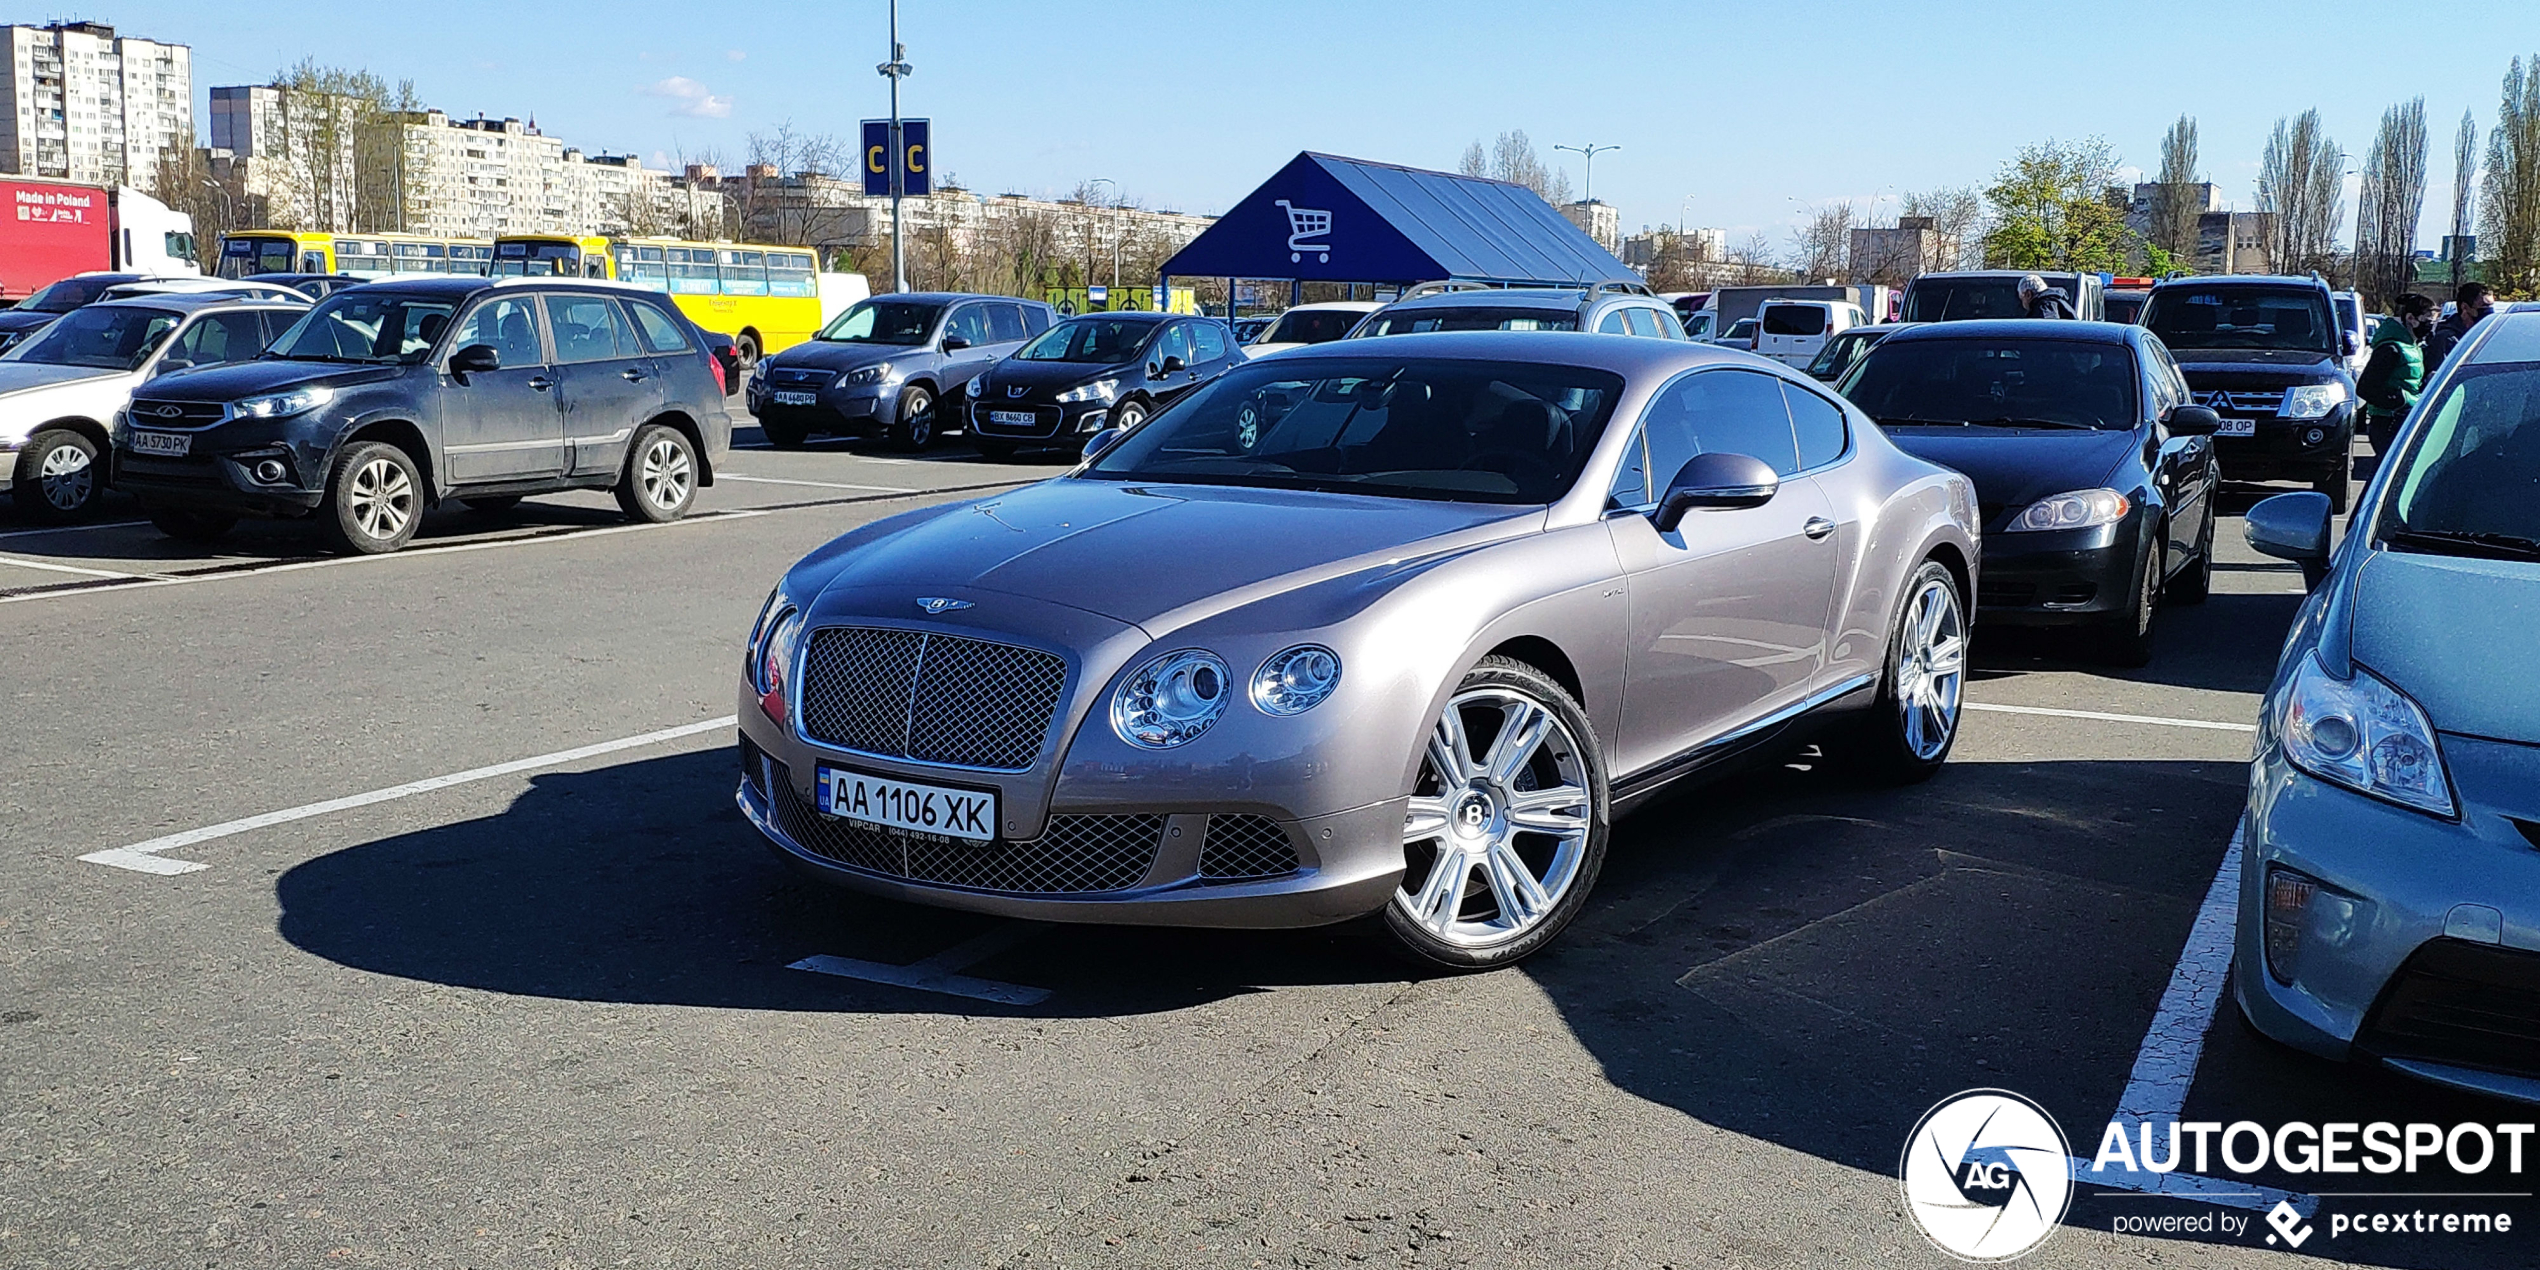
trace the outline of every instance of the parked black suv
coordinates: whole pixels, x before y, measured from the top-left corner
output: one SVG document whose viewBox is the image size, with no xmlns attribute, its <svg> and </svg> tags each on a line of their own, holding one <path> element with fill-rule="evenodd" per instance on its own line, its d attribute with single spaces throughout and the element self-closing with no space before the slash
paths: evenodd
<svg viewBox="0 0 2540 1270">
<path fill-rule="evenodd" d="M 842 313 L 813 338 L 762 361 L 748 384 L 747 404 L 772 446 L 796 448 L 812 433 L 865 434 L 881 431 L 896 448 L 915 452 L 932 444 L 945 420 L 960 421 L 959 403 L 973 377 L 1051 326 L 1055 312 L 1045 303 L 1009 297 L 946 293 L 895 293 L 864 300 Z"/>
<path fill-rule="evenodd" d="M 161 530 L 187 540 L 216 539 L 244 516 L 313 517 L 334 546 L 363 554 L 396 550 L 411 538 L 426 507 L 453 498 L 481 511 L 508 508 L 525 496 L 577 488 L 612 489 L 629 517 L 658 523 L 684 515 L 728 444 L 731 424 L 701 334 L 657 293 L 595 281 L 450 277 L 375 283 L 342 292 L 314 306 L 257 361 L 176 373 L 147 383 L 117 422 L 115 484 L 135 495 Z"/>
<path fill-rule="evenodd" d="M 1003 462 L 1026 447 L 1064 446 L 1072 453 L 1086 437 L 1112 427 L 1133 427 L 1159 408 L 1248 358 L 1219 319 L 1164 313 L 1128 311 L 1082 315 L 1058 324 L 977 378 L 971 400 L 969 433 L 982 455 Z"/>
<path fill-rule="evenodd" d="M 2170 350 L 2200 404 L 2216 409 L 2222 421 L 2214 442 L 2223 477 L 2232 480 L 2301 480 L 2328 496 L 2336 512 L 2347 510 L 2356 412 L 2354 387 L 2342 360 L 2353 352 L 2337 322 L 2330 287 L 2318 278 L 2236 275 L 2184 278 L 2159 283 L 2152 289 L 2141 320 Z"/>
</svg>

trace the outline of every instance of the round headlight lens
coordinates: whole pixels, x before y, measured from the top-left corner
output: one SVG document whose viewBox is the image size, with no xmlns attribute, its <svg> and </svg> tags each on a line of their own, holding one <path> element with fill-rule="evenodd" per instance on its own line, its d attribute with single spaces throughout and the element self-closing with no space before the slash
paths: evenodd
<svg viewBox="0 0 2540 1270">
<path fill-rule="evenodd" d="M 1223 660 L 1203 649 L 1186 649 L 1163 655 L 1145 664 L 1123 681 L 1113 700 L 1112 713 L 1115 730 L 1125 741 L 1142 748 L 1167 750 L 1203 735 L 1223 713 L 1232 694 L 1231 674 Z"/>
<path fill-rule="evenodd" d="M 1321 645 L 1299 645 L 1274 654 L 1257 669 L 1250 689 L 1256 707 L 1271 715 L 1295 715 L 1314 708 L 1332 695 L 1341 679 L 1341 662 L 1336 652 Z"/>
</svg>

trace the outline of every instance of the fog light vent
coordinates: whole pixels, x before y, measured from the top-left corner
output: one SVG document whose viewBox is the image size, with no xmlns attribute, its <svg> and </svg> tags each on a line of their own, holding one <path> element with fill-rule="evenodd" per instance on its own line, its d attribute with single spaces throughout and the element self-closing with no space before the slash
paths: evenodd
<svg viewBox="0 0 2540 1270">
<path fill-rule="evenodd" d="M 2289 984 L 2293 981 L 2294 960 L 2299 953 L 2310 904 L 2320 885 L 2315 878 L 2281 866 L 2270 866 L 2267 876 L 2264 944 L 2269 972 L 2279 983 Z"/>
</svg>

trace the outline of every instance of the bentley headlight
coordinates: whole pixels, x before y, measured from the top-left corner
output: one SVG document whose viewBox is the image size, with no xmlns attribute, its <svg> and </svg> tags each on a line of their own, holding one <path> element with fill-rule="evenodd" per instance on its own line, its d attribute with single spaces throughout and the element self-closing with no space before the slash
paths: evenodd
<svg viewBox="0 0 2540 1270">
<path fill-rule="evenodd" d="M 1300 714 L 1329 699 L 1339 683 L 1342 669 L 1338 654 L 1321 645 L 1299 645 L 1274 654 L 1257 669 L 1251 685 L 1252 701 L 1267 714 L 1286 716 Z"/>
<path fill-rule="evenodd" d="M 2301 385 L 2288 389 L 2279 407 L 2279 416 L 2288 419 L 2315 419 L 2323 417 L 2349 397 L 2343 383 L 2332 381 L 2325 383 Z"/>
<path fill-rule="evenodd" d="M 759 690 L 762 709 L 773 720 L 782 723 L 788 718 L 789 682 L 802 627 L 801 611 L 785 606 L 772 622 L 764 623 L 762 633 L 753 644 L 753 685 Z"/>
<path fill-rule="evenodd" d="M 2285 696 L 2280 731 L 2286 755 L 2295 766 L 2321 779 L 2440 816 L 2451 817 L 2455 810 L 2436 737 L 2422 709 L 2398 690 L 2359 666 L 2349 680 L 2334 679 L 2313 653 L 2304 657 Z"/>
<path fill-rule="evenodd" d="M 336 395 L 333 389 L 322 385 L 312 385 L 282 393 L 251 397 L 235 403 L 234 413 L 241 418 L 279 418 L 303 413 L 331 402 Z"/>
<path fill-rule="evenodd" d="M 1203 649 L 1185 649 L 1154 658 L 1125 679 L 1117 690 L 1111 707 L 1115 731 L 1130 744 L 1149 749 L 1169 749 L 1200 737 L 1222 715 L 1232 694 L 1231 676 L 1223 660 Z"/>
<path fill-rule="evenodd" d="M 2102 488 L 2063 493 L 2039 500 L 2022 509 L 2005 527 L 2006 532 L 2062 530 L 2084 528 L 2117 523 L 2130 509 L 2129 499 L 2116 491 Z"/>
<path fill-rule="evenodd" d="M 884 362 L 850 370 L 840 374 L 835 382 L 837 387 L 872 385 L 887 382 L 892 378 L 892 367 L 890 363 Z"/>
<path fill-rule="evenodd" d="M 1058 402 L 1070 404 L 1088 402 L 1110 403 L 1115 400 L 1119 386 L 1118 378 L 1106 378 L 1089 382 L 1061 392 L 1055 397 Z"/>
</svg>

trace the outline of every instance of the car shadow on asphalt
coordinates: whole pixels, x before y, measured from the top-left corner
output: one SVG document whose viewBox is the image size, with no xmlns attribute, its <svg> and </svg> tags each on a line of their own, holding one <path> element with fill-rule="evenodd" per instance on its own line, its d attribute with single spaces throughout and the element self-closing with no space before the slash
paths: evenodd
<svg viewBox="0 0 2540 1270">
<path fill-rule="evenodd" d="M 2115 668 L 2096 658 L 2091 633 L 2076 628 L 2003 626 L 1979 622 L 1974 634 L 1970 678 L 1978 683 L 2045 671 L 2074 671 L 2129 682 L 2214 691 L 2263 693 L 2272 681 L 2283 637 L 2304 600 L 2296 570 L 2280 592 L 2215 591 L 2201 604 L 2164 606 L 2157 619 L 2154 660 L 2142 668 Z M 2266 565 L 2217 566 L 2258 572 Z"/>
</svg>

